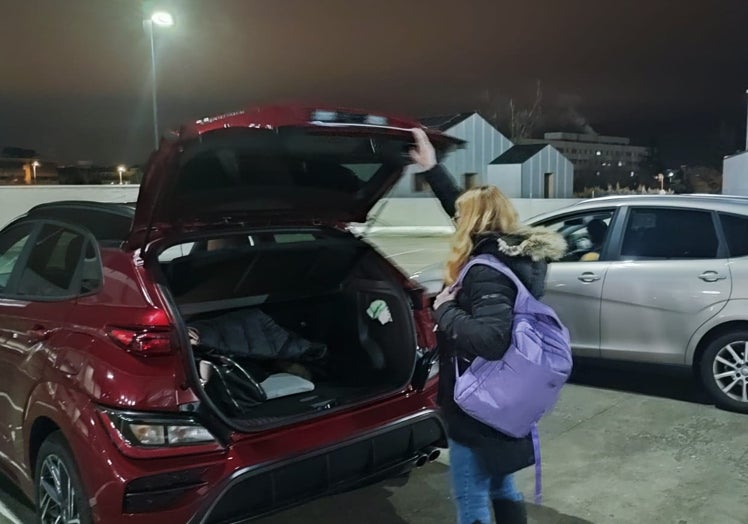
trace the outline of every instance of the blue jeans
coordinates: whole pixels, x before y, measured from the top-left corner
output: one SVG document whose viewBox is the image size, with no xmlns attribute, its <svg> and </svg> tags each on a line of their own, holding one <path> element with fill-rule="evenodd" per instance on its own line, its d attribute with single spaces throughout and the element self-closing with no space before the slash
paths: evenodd
<svg viewBox="0 0 748 524">
<path fill-rule="evenodd" d="M 516 501 L 522 501 L 524 496 L 516 489 L 512 475 L 494 475 L 487 471 L 481 462 L 479 456 L 473 450 L 450 439 L 449 441 L 450 467 L 453 491 L 456 502 L 458 514 L 458 524 L 491 523 L 492 508 L 491 501 L 497 499 L 506 499 Z"/>
</svg>

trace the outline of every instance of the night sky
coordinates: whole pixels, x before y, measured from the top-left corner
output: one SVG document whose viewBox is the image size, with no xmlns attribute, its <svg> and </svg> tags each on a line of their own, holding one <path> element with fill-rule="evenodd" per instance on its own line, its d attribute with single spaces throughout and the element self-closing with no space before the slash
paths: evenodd
<svg viewBox="0 0 748 524">
<path fill-rule="evenodd" d="M 178 25 L 158 34 L 159 103 L 162 128 L 256 103 L 283 101 L 315 101 L 425 116 L 472 110 L 504 113 L 510 96 L 520 103 L 531 103 L 539 79 L 545 93 L 543 130 L 570 129 L 583 121 L 600 133 L 630 135 L 643 145 L 659 145 L 666 165 L 708 163 L 745 145 L 746 90 L 748 86 L 748 0 L 526 0 L 520 1 L 484 0 L 176 0 L 157 3 L 172 10 Z M 81 160 L 111 163 L 144 161 L 152 145 L 148 40 L 141 23 L 148 6 L 137 0 L 0 0 L 0 145 L 37 149 L 41 157 L 63 162 Z"/>
</svg>

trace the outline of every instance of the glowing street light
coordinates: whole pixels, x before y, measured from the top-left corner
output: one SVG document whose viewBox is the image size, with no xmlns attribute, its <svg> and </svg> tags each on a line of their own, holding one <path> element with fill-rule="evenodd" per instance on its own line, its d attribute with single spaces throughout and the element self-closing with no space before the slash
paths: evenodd
<svg viewBox="0 0 748 524">
<path fill-rule="evenodd" d="M 122 185 L 123 183 L 123 175 L 126 171 L 126 167 L 124 165 L 120 165 L 117 167 L 117 171 L 119 175 L 119 184 Z"/>
<path fill-rule="evenodd" d="M 41 164 L 37 161 L 36 160 L 32 162 L 33 176 L 34 183 L 36 183 L 37 175 L 37 168 L 41 166 Z"/>
<path fill-rule="evenodd" d="M 173 16 L 169 13 L 165 11 L 155 11 L 151 17 L 151 21 L 155 24 L 162 27 L 170 27 L 174 25 L 174 20 Z"/>
<path fill-rule="evenodd" d="M 173 26 L 175 22 L 173 16 L 169 13 L 165 11 L 155 11 L 148 19 L 143 22 L 149 36 L 150 44 L 151 71 L 152 81 L 152 105 L 155 149 L 158 149 L 159 141 L 157 99 L 157 85 L 156 64 L 154 34 L 154 25 L 163 28 L 168 28 Z"/>
</svg>

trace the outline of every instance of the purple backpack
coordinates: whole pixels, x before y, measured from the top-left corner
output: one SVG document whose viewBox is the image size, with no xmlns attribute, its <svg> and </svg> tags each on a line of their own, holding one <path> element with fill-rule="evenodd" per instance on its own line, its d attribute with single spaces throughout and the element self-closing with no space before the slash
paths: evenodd
<svg viewBox="0 0 748 524">
<path fill-rule="evenodd" d="M 532 434 L 536 459 L 536 500 L 540 500 L 540 452 L 536 424 L 557 402 L 561 388 L 569 378 L 572 368 L 572 357 L 569 333 L 551 307 L 535 299 L 513 272 L 495 257 L 490 255 L 481 255 L 471 259 L 462 270 L 454 286 L 459 285 L 470 268 L 478 264 L 487 265 L 502 273 L 513 281 L 517 289 L 517 296 L 515 301 L 511 343 L 502 359 L 491 362 L 477 356 L 464 373 L 460 374 L 457 359 L 455 359 L 456 382 L 454 392 L 454 400 L 461 409 L 475 419 L 507 435 L 518 438 Z"/>
</svg>

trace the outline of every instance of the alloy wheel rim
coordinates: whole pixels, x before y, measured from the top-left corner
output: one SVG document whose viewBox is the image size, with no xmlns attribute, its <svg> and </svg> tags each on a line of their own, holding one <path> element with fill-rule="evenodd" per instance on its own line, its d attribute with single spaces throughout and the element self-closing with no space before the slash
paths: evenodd
<svg viewBox="0 0 748 524">
<path fill-rule="evenodd" d="M 56 454 L 51 454 L 44 459 L 41 467 L 39 485 L 39 510 L 42 524 L 80 524 L 81 522 L 76 493 L 68 469 L 62 460 Z"/>
<path fill-rule="evenodd" d="M 743 340 L 731 342 L 720 349 L 717 353 L 713 362 L 713 376 L 717 385 L 724 394 L 733 400 L 741 402 L 748 403 L 748 341 Z"/>
</svg>

